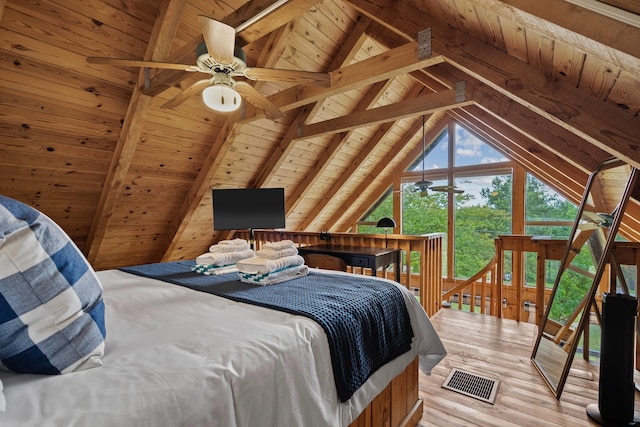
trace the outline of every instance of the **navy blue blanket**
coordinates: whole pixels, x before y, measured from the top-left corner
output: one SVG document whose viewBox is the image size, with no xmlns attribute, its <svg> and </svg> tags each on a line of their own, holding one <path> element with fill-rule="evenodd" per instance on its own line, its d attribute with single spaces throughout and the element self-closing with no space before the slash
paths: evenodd
<svg viewBox="0 0 640 427">
<path fill-rule="evenodd" d="M 310 272 L 308 276 L 298 278 L 273 285 L 262 286 L 240 282 L 237 273 L 218 275 L 202 275 L 191 271 L 194 260 L 151 264 L 122 268 L 126 272 L 157 279 L 227 298 L 235 301 L 257 305 L 311 318 L 322 326 L 328 338 L 335 381 L 339 398 L 343 403 L 381 366 L 409 350 L 413 336 L 409 315 L 401 291 L 394 286 L 381 280 L 364 276 L 327 275 Z"/>
</svg>

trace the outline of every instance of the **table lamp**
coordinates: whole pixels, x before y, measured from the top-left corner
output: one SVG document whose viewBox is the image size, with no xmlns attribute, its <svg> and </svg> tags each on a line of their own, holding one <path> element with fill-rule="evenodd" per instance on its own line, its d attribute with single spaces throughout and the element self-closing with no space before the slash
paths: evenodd
<svg viewBox="0 0 640 427">
<path fill-rule="evenodd" d="M 396 223 L 394 219 L 388 217 L 384 217 L 377 221 L 376 227 L 379 227 L 384 228 L 385 234 L 385 249 L 387 246 L 387 238 L 388 228 L 394 228 L 396 227 Z"/>
</svg>

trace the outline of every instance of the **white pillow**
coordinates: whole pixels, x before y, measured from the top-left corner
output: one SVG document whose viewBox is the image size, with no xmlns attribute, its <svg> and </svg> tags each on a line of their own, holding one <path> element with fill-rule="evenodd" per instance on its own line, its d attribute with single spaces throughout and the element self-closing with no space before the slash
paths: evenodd
<svg viewBox="0 0 640 427">
<path fill-rule="evenodd" d="M 100 366 L 104 348 L 105 327 L 102 288 L 92 268 L 76 246 L 61 228 L 50 219 L 30 206 L 0 195 L 0 368 L 14 372 L 42 374 L 60 374 Z"/>
</svg>

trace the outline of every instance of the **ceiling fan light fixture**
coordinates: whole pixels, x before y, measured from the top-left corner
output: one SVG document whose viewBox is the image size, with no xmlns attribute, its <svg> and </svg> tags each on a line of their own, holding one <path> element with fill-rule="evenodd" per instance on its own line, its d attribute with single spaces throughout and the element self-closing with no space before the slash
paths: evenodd
<svg viewBox="0 0 640 427">
<path fill-rule="evenodd" d="M 221 83 L 217 83 L 204 89 L 202 93 L 202 97 L 205 104 L 211 109 L 222 112 L 231 112 L 236 110 L 240 107 L 241 101 L 241 96 L 234 88 L 229 85 Z"/>
</svg>

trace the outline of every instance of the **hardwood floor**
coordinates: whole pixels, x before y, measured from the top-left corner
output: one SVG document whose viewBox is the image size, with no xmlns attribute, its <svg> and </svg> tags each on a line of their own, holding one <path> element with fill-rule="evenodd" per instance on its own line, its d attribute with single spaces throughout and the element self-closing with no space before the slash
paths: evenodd
<svg viewBox="0 0 640 427">
<path fill-rule="evenodd" d="M 532 324 L 507 320 L 449 309 L 444 309 L 431 318 L 447 349 L 448 355 L 433 371 L 429 377 L 420 372 L 420 394 L 424 401 L 424 412 L 418 427 L 444 426 L 448 427 L 463 426 L 519 426 L 598 426 L 586 415 L 586 405 L 598 402 L 598 366 L 589 364 L 577 357 L 559 402 L 551 393 L 530 361 L 531 351 L 536 338 L 537 328 Z M 453 367 L 500 381 L 497 397 L 493 405 L 441 387 Z M 640 419 L 640 400 L 636 391 L 635 418 Z"/>
</svg>

